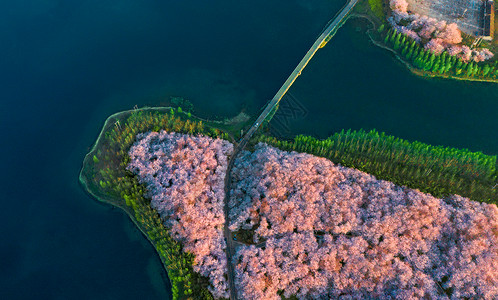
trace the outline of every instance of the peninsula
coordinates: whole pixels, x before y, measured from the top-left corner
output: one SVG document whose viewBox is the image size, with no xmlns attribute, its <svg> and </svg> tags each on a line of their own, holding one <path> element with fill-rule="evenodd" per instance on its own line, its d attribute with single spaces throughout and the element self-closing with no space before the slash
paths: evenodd
<svg viewBox="0 0 498 300">
<path fill-rule="evenodd" d="M 398 16 L 410 18 L 407 3 L 351 0 L 326 27 L 284 84 L 258 117 L 238 126 L 204 121 L 178 107 L 136 109 L 116 114 L 108 118 L 93 148 L 84 159 L 80 180 L 85 189 L 98 200 L 122 208 L 156 249 L 171 281 L 174 299 L 268 299 L 365 297 L 424 298 L 496 298 L 498 281 L 494 273 L 498 266 L 498 187 L 497 157 L 471 151 L 407 141 L 374 131 L 341 131 L 324 140 L 302 135 L 288 142 L 263 134 L 260 128 L 270 121 L 283 96 L 319 49 L 323 48 L 349 16 L 365 16 L 378 26 L 371 36 L 378 45 L 391 48 L 417 74 L 452 77 L 468 80 L 494 80 L 496 71 L 488 62 L 480 62 L 480 52 L 471 52 L 466 62 L 464 45 L 457 45 L 461 51 L 451 54 L 447 42 L 416 39 L 420 31 L 408 32 L 406 20 Z M 455 33 L 455 26 L 446 25 L 439 32 L 430 31 L 431 38 L 437 39 L 440 32 Z M 440 52 L 428 49 L 438 43 L 445 49 Z M 239 137 L 241 127 L 247 133 Z"/>
<path fill-rule="evenodd" d="M 497 262 L 493 255 L 498 252 L 498 195 L 491 185 L 496 183 L 496 158 L 477 153 L 407 142 L 374 132 L 343 132 L 336 137 L 323 141 L 302 137 L 291 143 L 260 135 L 247 144 L 252 151 L 242 151 L 238 157 L 233 157 L 233 147 L 229 135 L 200 121 L 171 109 L 160 108 L 122 112 L 109 118 L 95 146 L 85 159 L 80 179 L 87 190 L 99 200 L 123 208 L 155 247 L 171 279 L 175 299 L 201 299 L 228 298 L 232 292 L 226 280 L 228 263 L 225 254 L 227 246 L 223 228 L 228 225 L 234 248 L 234 293 L 236 299 L 269 299 L 295 296 L 299 298 L 320 295 L 333 298 L 342 295 L 360 297 L 393 293 L 413 296 L 430 295 L 434 297 L 470 295 L 468 289 L 476 291 L 472 296 L 494 297 L 490 287 L 496 285 L 491 275 Z M 442 198 L 380 180 L 363 172 L 336 164 L 338 158 L 363 168 L 383 169 L 384 175 L 424 191 L 440 187 Z M 472 194 L 477 186 L 480 203 L 452 194 L 457 189 Z M 307 154 L 288 152 L 271 147 L 267 143 L 283 149 L 296 149 L 329 157 L 334 161 Z M 225 197 L 224 181 L 229 178 L 228 220 L 224 215 Z M 417 179 L 421 168 L 430 166 L 433 174 L 425 181 Z M 444 255 L 450 251 L 460 261 L 469 259 L 469 263 L 458 267 Z M 231 175 L 226 174 L 229 157 L 235 160 Z M 472 180 L 472 185 L 445 184 L 449 180 L 460 183 Z M 479 243 L 496 246 L 482 248 Z M 386 225 L 402 220 L 404 224 Z M 473 264 L 474 259 L 487 263 Z M 370 267 L 384 265 L 382 269 Z"/>
</svg>

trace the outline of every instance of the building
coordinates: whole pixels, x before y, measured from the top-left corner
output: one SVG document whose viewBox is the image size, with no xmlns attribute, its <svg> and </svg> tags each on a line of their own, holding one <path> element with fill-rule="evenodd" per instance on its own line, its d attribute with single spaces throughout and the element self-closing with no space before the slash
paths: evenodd
<svg viewBox="0 0 498 300">
<path fill-rule="evenodd" d="M 482 39 L 492 40 L 494 36 L 494 2 L 493 0 L 489 0 L 485 2 L 484 9 L 483 30 L 483 34 Z"/>
</svg>

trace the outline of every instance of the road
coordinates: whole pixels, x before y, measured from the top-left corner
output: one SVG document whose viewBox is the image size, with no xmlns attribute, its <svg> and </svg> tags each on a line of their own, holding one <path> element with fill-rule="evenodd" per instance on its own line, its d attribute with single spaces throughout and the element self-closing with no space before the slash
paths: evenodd
<svg viewBox="0 0 498 300">
<path fill-rule="evenodd" d="M 349 2 L 333 20 L 322 33 L 318 38 L 273 98 L 267 105 L 263 111 L 251 127 L 242 138 L 236 146 L 229 160 L 225 180 L 225 189 L 224 212 L 225 217 L 224 234 L 227 243 L 226 247 L 228 280 L 229 290 L 231 300 L 236 300 L 237 296 L 235 286 L 235 274 L 232 262 L 232 258 L 235 250 L 234 240 L 231 232 L 228 227 L 229 225 L 229 207 L 228 205 L 230 197 L 231 171 L 233 167 L 235 159 L 239 153 L 243 150 L 250 139 L 273 109 L 274 109 L 304 69 L 327 38 L 330 35 L 341 25 L 341 23 L 359 0 L 350 0 Z"/>
<path fill-rule="evenodd" d="M 232 233 L 229 229 L 229 207 L 230 191 L 231 175 L 231 171 L 233 167 L 236 155 L 240 152 L 239 146 L 236 146 L 229 160 L 225 178 L 224 187 L 225 192 L 224 207 L 225 222 L 224 227 L 224 233 L 225 239 L 227 243 L 225 252 L 227 257 L 227 267 L 229 291 L 230 294 L 229 299 L 232 300 L 236 300 L 235 279 L 235 275 L 233 266 L 232 262 L 232 258 L 235 250 L 233 237 Z"/>
<path fill-rule="evenodd" d="M 252 136 L 257 130 L 264 120 L 272 110 L 280 101 L 295 81 L 301 74 L 309 62 L 321 47 L 322 43 L 324 43 L 329 35 L 333 33 L 356 4 L 359 0 L 350 0 L 348 4 L 344 7 L 334 20 L 327 27 L 318 38 L 288 78 L 257 119 L 241 140 L 239 146 L 239 148 L 243 149 Z"/>
</svg>

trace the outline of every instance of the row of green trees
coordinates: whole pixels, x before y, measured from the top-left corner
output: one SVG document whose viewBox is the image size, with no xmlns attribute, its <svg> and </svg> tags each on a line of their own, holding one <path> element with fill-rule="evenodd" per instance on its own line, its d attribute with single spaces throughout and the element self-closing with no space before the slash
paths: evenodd
<svg viewBox="0 0 498 300">
<path fill-rule="evenodd" d="M 343 166 L 355 168 L 373 175 L 380 179 L 389 180 L 399 185 L 403 185 L 429 193 L 437 197 L 443 197 L 450 194 L 457 194 L 468 197 L 474 200 L 490 203 L 498 203 L 498 189 L 494 187 L 498 183 L 497 176 L 497 157 L 467 150 L 462 150 L 448 147 L 434 146 L 419 142 L 411 142 L 381 133 L 374 130 L 367 132 L 363 130 L 358 131 L 344 130 L 324 140 L 319 140 L 309 136 L 298 135 L 293 141 L 284 141 L 268 136 L 261 135 L 258 141 L 289 151 L 304 152 L 327 158 Z"/>
<path fill-rule="evenodd" d="M 184 253 L 180 244 L 171 238 L 167 228 L 163 224 L 158 214 L 150 205 L 150 199 L 147 198 L 145 189 L 134 175 L 125 169 L 129 161 L 128 151 L 135 140 L 137 134 L 145 132 L 165 130 L 193 134 L 202 134 L 214 137 L 227 137 L 224 133 L 216 129 L 204 126 L 203 122 L 194 120 L 187 114 L 183 113 L 180 109 L 162 113 L 157 112 L 137 111 L 132 113 L 127 117 L 108 124 L 108 128 L 105 128 L 105 136 L 100 142 L 92 158 L 93 181 L 94 187 L 98 189 L 101 195 L 107 195 L 119 200 L 123 207 L 129 211 L 154 245 L 168 271 L 172 286 L 173 299 L 214 299 L 207 288 L 208 284 L 208 279 L 194 272 L 192 268 L 194 257 L 189 253 Z"/>
<path fill-rule="evenodd" d="M 143 188 L 138 182 L 135 177 L 126 177 L 122 180 L 128 181 L 131 188 L 127 191 L 122 191 L 121 196 L 125 201 L 126 205 L 132 209 L 136 222 L 143 228 L 146 233 L 148 238 L 154 245 L 164 264 L 168 270 L 168 275 L 172 285 L 172 289 L 173 299 L 191 298 L 195 294 L 194 290 L 198 291 L 207 287 L 207 282 L 193 272 L 192 267 L 193 257 L 188 253 L 184 253 L 180 244 L 171 238 L 168 231 L 164 226 L 159 216 L 155 210 L 151 208 L 149 200 L 145 197 Z"/>
<path fill-rule="evenodd" d="M 411 38 L 406 36 L 394 29 L 390 29 L 385 37 L 384 42 L 395 50 L 408 62 L 413 66 L 418 69 L 432 73 L 443 74 L 461 77 L 490 78 L 498 78 L 498 61 L 493 63 L 485 62 L 477 63 L 473 61 L 469 62 L 465 62 L 456 56 L 451 56 L 445 51 L 438 56 L 431 51 L 426 49 Z"/>
</svg>

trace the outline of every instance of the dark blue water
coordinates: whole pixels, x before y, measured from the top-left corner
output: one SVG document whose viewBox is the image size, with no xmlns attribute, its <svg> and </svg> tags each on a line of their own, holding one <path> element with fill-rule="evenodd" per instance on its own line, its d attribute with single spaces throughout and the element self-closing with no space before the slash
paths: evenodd
<svg viewBox="0 0 498 300">
<path fill-rule="evenodd" d="M 193 102 L 199 114 L 205 117 L 225 117 L 235 115 L 242 110 L 252 114 L 274 94 L 307 50 L 330 17 L 343 5 L 343 1 L 317 0 L 312 2 L 303 0 L 248 1 L 96 0 L 79 1 L 67 0 L 17 0 L 0 3 L 0 81 L 1 93 L 0 126 L 3 143 L 0 149 L 1 218 L 0 269 L 0 299 L 164 299 L 169 297 L 168 280 L 153 249 L 123 213 L 108 206 L 99 204 L 83 192 L 77 180 L 82 160 L 94 141 L 106 117 L 115 112 L 137 106 L 164 104 L 172 96 L 184 96 Z"/>
<path fill-rule="evenodd" d="M 324 48 L 319 51 L 289 91 L 292 97 L 295 115 L 285 118 L 277 112 L 271 124 L 278 128 L 281 135 L 291 137 L 297 134 L 307 134 L 323 138 L 343 129 L 376 129 L 412 141 L 416 140 L 431 144 L 465 148 L 493 155 L 498 155 L 498 84 L 471 82 L 441 79 L 425 79 L 413 74 L 403 65 L 393 57 L 392 53 L 372 45 L 366 34 L 367 25 L 364 20 L 353 19 L 349 21 Z"/>
</svg>

